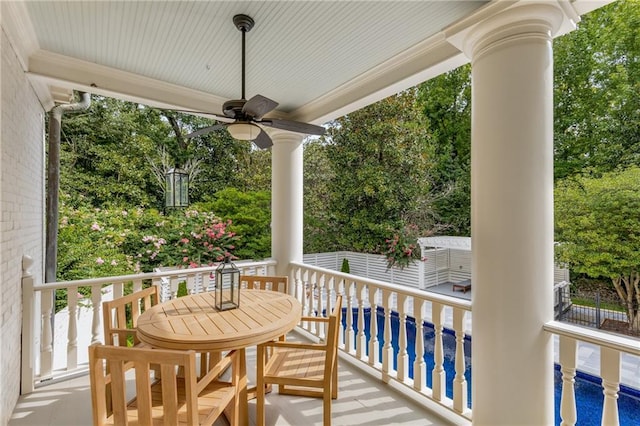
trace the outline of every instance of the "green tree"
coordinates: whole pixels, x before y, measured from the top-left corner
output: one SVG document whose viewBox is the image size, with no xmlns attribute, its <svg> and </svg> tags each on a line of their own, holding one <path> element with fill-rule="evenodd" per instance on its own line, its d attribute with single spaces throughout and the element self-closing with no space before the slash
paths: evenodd
<svg viewBox="0 0 640 426">
<path fill-rule="evenodd" d="M 232 220 L 229 230 L 242 236 L 234 242 L 234 255 L 241 259 L 260 259 L 270 257 L 271 251 L 271 211 L 270 207 L 271 195 L 268 191 L 243 192 L 235 188 L 226 188 L 217 192 L 207 201 L 192 206 L 199 210 L 212 212 L 224 220 Z"/>
<path fill-rule="evenodd" d="M 327 145 L 327 157 L 334 175 L 329 184 L 331 217 L 330 230 L 338 248 L 349 249 L 364 252 L 384 252 L 384 241 L 407 226 L 406 218 L 419 204 L 419 199 L 429 191 L 429 168 L 432 158 L 426 127 L 415 101 L 416 91 L 410 90 L 391 97 L 337 119 L 325 138 Z"/>
<path fill-rule="evenodd" d="M 465 65 L 426 82 L 418 86 L 418 99 L 424 113 L 431 136 L 430 141 L 434 152 L 433 167 L 430 171 L 432 182 L 431 194 L 432 198 L 431 208 L 421 210 L 433 214 L 433 222 L 442 224 L 450 235 L 470 235 L 470 219 L 471 113 L 471 65 Z"/>
<path fill-rule="evenodd" d="M 555 101 L 554 122 L 555 176 L 559 179 L 581 173 L 586 169 L 596 173 L 611 171 L 618 167 L 627 167 L 638 164 L 640 157 L 640 59 L 640 1 L 621 0 L 586 15 L 578 25 L 577 30 L 554 40 L 554 95 Z"/>
<path fill-rule="evenodd" d="M 212 120 L 188 114 L 153 108 L 142 105 L 94 95 L 91 107 L 86 113 L 67 116 L 62 121 L 63 136 L 61 146 L 61 186 L 70 197 L 69 202 L 75 205 L 87 204 L 99 208 L 111 205 L 122 205 L 151 207 L 162 209 L 164 204 L 164 173 L 171 167 L 187 168 L 190 173 L 190 199 L 196 203 L 220 188 L 234 187 L 244 190 L 270 190 L 270 151 L 253 150 L 250 142 L 233 140 L 226 131 L 213 132 L 200 137 L 187 139 L 185 135 L 199 128 L 212 124 Z"/>
<path fill-rule="evenodd" d="M 115 100 L 98 96 L 92 96 L 92 105 L 86 113 L 65 117 L 62 122 L 60 185 L 69 196 L 68 202 L 75 205 L 87 204 L 96 207 L 118 204 L 148 206 L 157 204 L 162 195 L 154 183 L 152 173 L 146 162 L 145 158 L 155 151 L 155 143 L 151 138 L 140 132 L 138 119 L 140 114 L 135 104 Z M 158 127 L 149 127 L 149 133 L 160 134 Z"/>
<path fill-rule="evenodd" d="M 327 155 L 327 145 L 320 139 L 307 140 L 304 146 L 304 240 L 304 253 L 311 253 L 333 251 L 337 248 L 330 207 L 331 195 L 330 183 L 335 176 Z"/>
<path fill-rule="evenodd" d="M 555 193 L 555 206 L 556 240 L 560 243 L 556 249 L 556 261 L 568 264 L 573 271 L 593 277 L 605 277 L 611 279 L 612 284 L 626 308 L 629 321 L 634 330 L 640 330 L 640 222 L 637 215 L 640 210 L 640 168 L 633 167 L 626 170 L 606 173 L 601 178 L 585 177 L 566 179 L 558 183 Z"/>
</svg>

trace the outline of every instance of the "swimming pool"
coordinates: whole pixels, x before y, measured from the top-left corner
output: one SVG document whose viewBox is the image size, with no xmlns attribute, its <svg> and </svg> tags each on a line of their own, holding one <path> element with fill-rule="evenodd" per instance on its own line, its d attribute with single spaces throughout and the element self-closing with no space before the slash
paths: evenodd
<svg viewBox="0 0 640 426">
<path fill-rule="evenodd" d="M 581 426 L 599 426 L 601 422 L 603 397 L 600 378 L 578 371 L 575 380 L 576 403 L 578 416 L 577 424 Z M 618 402 L 620 426 L 633 426 L 639 424 L 640 414 L 640 391 L 621 385 Z M 455 336 L 453 331 L 445 328 L 443 334 L 444 368 L 446 372 L 446 394 L 448 398 L 453 398 L 453 381 L 455 374 Z M 431 370 L 434 365 L 434 350 L 435 334 L 433 324 L 424 321 L 422 331 L 425 351 L 424 358 L 427 366 L 426 383 L 430 389 L 432 385 Z M 415 319 L 407 316 L 407 350 L 409 358 L 409 376 L 413 379 L 413 363 L 415 359 L 415 349 L 416 327 Z M 471 337 L 466 335 L 464 341 L 465 363 L 465 377 L 468 383 L 468 405 L 472 405 L 471 388 L 471 367 L 472 363 L 471 344 Z M 560 425 L 560 416 L 559 412 L 562 382 L 558 364 L 554 369 L 555 398 L 555 424 Z M 396 355 L 398 351 L 399 317 L 397 312 L 391 312 L 392 346 Z M 382 348 L 384 340 L 384 311 L 380 306 L 377 310 L 378 339 L 380 342 L 379 359 L 382 359 Z M 370 336 L 370 309 L 365 307 L 365 333 L 368 340 Z M 357 309 L 353 309 L 353 327 L 357 334 Z M 343 327 L 346 327 L 346 308 L 343 308 Z M 397 368 L 395 355 L 393 368 Z"/>
</svg>

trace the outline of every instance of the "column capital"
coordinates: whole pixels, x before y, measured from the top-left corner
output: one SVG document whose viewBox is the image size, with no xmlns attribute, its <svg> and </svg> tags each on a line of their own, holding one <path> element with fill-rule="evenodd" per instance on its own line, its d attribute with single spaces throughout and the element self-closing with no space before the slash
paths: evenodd
<svg viewBox="0 0 640 426">
<path fill-rule="evenodd" d="M 580 20 L 580 16 L 569 2 L 557 0 L 521 0 L 513 2 L 511 6 L 495 14 L 490 16 L 474 25 L 447 37 L 448 41 L 464 52 L 466 56 L 474 60 L 478 58 L 487 47 L 518 40 L 524 37 L 544 37 L 549 40 L 555 36 L 569 32 L 575 29 L 576 25 Z"/>
<path fill-rule="evenodd" d="M 269 128 L 268 133 L 271 138 L 275 144 L 288 143 L 299 144 L 302 142 L 306 135 L 294 132 L 279 129 L 275 129 Z"/>
</svg>

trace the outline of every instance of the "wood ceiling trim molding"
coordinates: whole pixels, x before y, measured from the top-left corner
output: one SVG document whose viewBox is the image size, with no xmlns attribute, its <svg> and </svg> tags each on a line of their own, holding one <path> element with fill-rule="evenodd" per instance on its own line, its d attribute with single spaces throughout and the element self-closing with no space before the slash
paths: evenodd
<svg viewBox="0 0 640 426">
<path fill-rule="evenodd" d="M 218 113 L 222 111 L 222 104 L 227 100 L 213 95 L 147 77 L 61 55 L 43 50 L 40 50 L 29 58 L 29 76 L 36 80 L 45 80 L 52 84 L 109 96 L 158 107 L 191 110 Z"/>
<path fill-rule="evenodd" d="M 11 2 L 0 2 L 2 21 L 2 27 L 5 31 L 10 42 L 13 47 L 24 70 L 27 70 L 29 56 L 39 49 L 39 44 L 24 2 L 20 1 L 15 1 Z"/>
<path fill-rule="evenodd" d="M 292 112 L 290 117 L 297 120 L 320 124 L 339 117 L 399 92 L 469 62 L 468 58 L 458 49 L 447 42 L 442 34 L 438 34 L 394 57 L 323 96 Z"/>
<path fill-rule="evenodd" d="M 23 70 L 28 71 L 29 56 L 39 50 L 39 44 L 24 2 L 20 1 L 6 2 L 0 2 L 0 15 L 2 20 L 1 25 L 16 56 Z M 54 106 L 54 99 L 49 89 L 48 85 L 44 82 L 31 81 L 31 85 L 44 110 L 47 111 Z"/>
</svg>

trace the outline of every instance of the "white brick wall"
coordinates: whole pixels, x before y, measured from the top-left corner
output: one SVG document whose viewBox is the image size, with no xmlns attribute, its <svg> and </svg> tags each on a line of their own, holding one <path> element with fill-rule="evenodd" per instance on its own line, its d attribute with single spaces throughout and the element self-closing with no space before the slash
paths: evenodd
<svg viewBox="0 0 640 426">
<path fill-rule="evenodd" d="M 22 306 L 21 301 L 21 263 L 23 255 L 30 255 L 35 261 L 31 269 L 36 283 L 42 282 L 43 273 L 44 209 L 44 143 L 43 138 L 44 112 L 18 61 L 17 57 L 3 29 L 1 36 L 1 54 L 0 123 L 1 127 L 0 142 L 0 267 L 1 275 L 0 292 L 0 425 L 7 424 L 20 392 Z"/>
</svg>

